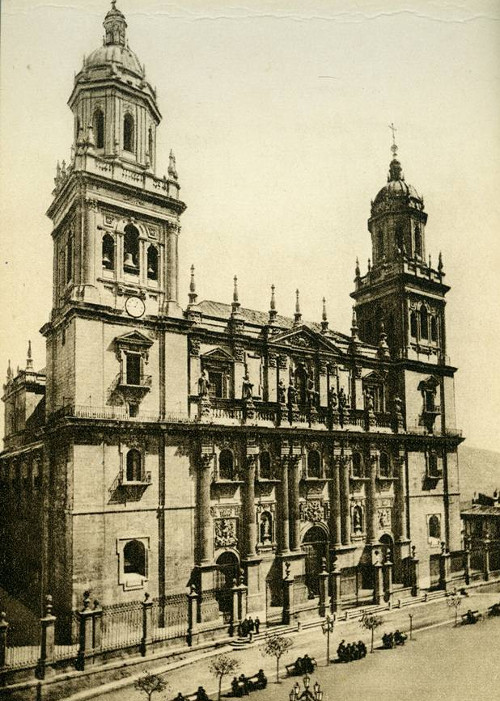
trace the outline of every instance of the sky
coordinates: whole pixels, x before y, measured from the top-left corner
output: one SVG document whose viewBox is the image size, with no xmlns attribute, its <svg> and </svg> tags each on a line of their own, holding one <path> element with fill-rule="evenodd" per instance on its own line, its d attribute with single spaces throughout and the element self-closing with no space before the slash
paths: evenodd
<svg viewBox="0 0 500 701">
<path fill-rule="evenodd" d="M 393 122 L 405 177 L 424 197 L 427 214 L 426 247 L 435 264 L 442 250 L 447 282 L 452 288 L 447 298 L 447 332 L 450 363 L 459 368 L 456 377 L 458 423 L 471 445 L 500 451 L 500 373 L 498 368 L 500 301 L 500 4 L 494 0 L 469 0 L 466 4 L 430 0 L 342 2 L 253 0 L 247 5 L 218 1 L 117 0 L 127 19 L 129 44 L 145 65 L 148 79 L 156 87 L 163 121 L 158 133 L 157 174 L 166 173 L 170 147 L 175 151 L 183 199 L 189 207 L 183 215 L 180 248 L 181 303 L 186 305 L 191 263 L 195 264 L 198 298 L 231 302 L 233 274 L 239 277 L 240 302 L 247 307 L 268 310 L 271 284 L 275 284 L 278 313 L 293 315 L 296 288 L 300 289 L 303 318 L 320 320 L 322 296 L 326 296 L 330 327 L 349 333 L 355 260 L 358 255 L 363 273 L 371 253 L 367 224 L 371 201 L 386 181 L 392 137 L 388 125 Z M 45 350 L 39 330 L 50 314 L 52 271 L 51 224 L 45 213 L 50 203 L 57 160 L 69 159 L 74 119 L 66 103 L 84 56 L 102 44 L 102 22 L 110 4 L 104 0 L 1 0 L 0 145 L 0 261 L 0 372 L 6 370 L 8 358 L 23 368 L 28 338 L 32 340 L 35 367 L 44 367 Z"/>
</svg>

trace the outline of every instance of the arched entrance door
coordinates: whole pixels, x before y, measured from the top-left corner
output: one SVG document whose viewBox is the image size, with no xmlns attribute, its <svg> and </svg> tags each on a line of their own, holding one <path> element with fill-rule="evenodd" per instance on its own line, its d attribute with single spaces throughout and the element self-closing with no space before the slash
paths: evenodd
<svg viewBox="0 0 500 701">
<path fill-rule="evenodd" d="M 216 576 L 216 596 L 218 603 L 220 612 L 224 615 L 225 620 L 230 618 L 232 610 L 232 589 L 234 580 L 238 578 L 239 570 L 239 562 L 237 556 L 229 550 L 220 555 L 216 562 L 217 567 Z"/>
<path fill-rule="evenodd" d="M 303 538 L 302 547 L 306 554 L 305 566 L 306 578 L 306 585 L 311 598 L 319 595 L 319 574 L 322 570 L 322 562 L 323 558 L 327 559 L 328 551 L 328 541 L 327 536 L 324 530 L 317 526 L 312 526 L 306 533 Z"/>
</svg>

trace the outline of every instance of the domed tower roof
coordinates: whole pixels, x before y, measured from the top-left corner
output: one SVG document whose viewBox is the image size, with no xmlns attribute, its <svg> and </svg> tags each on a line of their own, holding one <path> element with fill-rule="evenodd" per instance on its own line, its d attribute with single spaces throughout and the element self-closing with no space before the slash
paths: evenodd
<svg viewBox="0 0 500 701">
<path fill-rule="evenodd" d="M 405 179 L 400 161 L 397 158 L 397 146 L 394 142 L 391 148 L 393 154 L 393 158 L 389 166 L 389 173 L 387 177 L 387 184 L 380 189 L 372 203 L 371 210 L 372 216 L 379 214 L 384 211 L 400 207 L 404 205 L 410 207 L 422 210 L 424 206 L 423 198 L 412 185 L 408 184 Z"/>
</svg>

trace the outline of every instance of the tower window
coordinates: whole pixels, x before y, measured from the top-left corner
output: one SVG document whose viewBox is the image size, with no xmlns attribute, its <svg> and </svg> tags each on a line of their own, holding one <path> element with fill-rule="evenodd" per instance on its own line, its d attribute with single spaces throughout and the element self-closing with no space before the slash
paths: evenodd
<svg viewBox="0 0 500 701">
<path fill-rule="evenodd" d="M 141 385 L 141 356 L 136 353 L 126 353 L 126 385 Z"/>
<path fill-rule="evenodd" d="M 219 459 L 219 479 L 224 480 L 232 480 L 234 472 L 234 462 L 233 453 L 228 449 L 224 449 L 220 452 Z"/>
<path fill-rule="evenodd" d="M 124 150 L 130 152 L 134 153 L 134 119 L 130 114 L 126 114 L 124 118 L 123 125 L 123 146 Z"/>
<path fill-rule="evenodd" d="M 391 468 L 390 467 L 390 460 L 388 454 L 384 452 L 380 453 L 379 471 L 381 477 L 390 477 Z"/>
<path fill-rule="evenodd" d="M 114 254 L 115 246 L 113 237 L 109 234 L 105 234 L 102 241 L 102 264 L 103 268 L 110 270 L 114 270 Z"/>
<path fill-rule="evenodd" d="M 99 109 L 94 112 L 93 125 L 95 143 L 96 147 L 100 149 L 104 147 L 104 116 L 103 111 Z"/>
<path fill-rule="evenodd" d="M 125 227 L 124 246 L 124 268 L 125 272 L 137 275 L 139 271 L 138 263 L 139 249 L 139 233 L 136 227 L 130 224 Z"/>
<path fill-rule="evenodd" d="M 429 337 L 428 314 L 425 305 L 422 305 L 420 309 L 420 333 L 422 338 L 427 340 Z"/>
<path fill-rule="evenodd" d="M 140 451 L 136 449 L 132 449 L 128 451 L 126 459 L 126 478 L 128 482 L 140 482 L 142 479 L 142 457 Z"/>
<path fill-rule="evenodd" d="M 399 250 L 402 251 L 404 250 L 404 236 L 403 227 L 400 223 L 396 226 L 395 237 L 396 245 Z"/>
<path fill-rule="evenodd" d="M 73 241 L 71 235 L 68 239 L 66 250 L 66 283 L 68 283 L 72 280 L 73 272 Z"/>
<path fill-rule="evenodd" d="M 155 246 L 151 245 L 148 249 L 147 256 L 147 275 L 148 279 L 154 280 L 158 280 L 158 251 Z"/>
<path fill-rule="evenodd" d="M 430 538 L 441 539 L 441 526 L 440 519 L 439 515 L 430 515 L 428 523 L 428 534 Z"/>
<path fill-rule="evenodd" d="M 432 316 L 431 319 L 430 325 L 431 333 L 431 340 L 434 342 L 438 341 L 437 340 L 437 322 L 436 317 Z"/>
<path fill-rule="evenodd" d="M 416 311 L 412 311 L 410 315 L 410 332 L 412 337 L 415 338 L 417 337 L 417 316 L 415 312 Z"/>
<path fill-rule="evenodd" d="M 417 226 L 416 225 L 414 234 L 415 240 L 415 255 L 421 257 L 422 257 L 422 238 L 419 226 Z"/>
</svg>

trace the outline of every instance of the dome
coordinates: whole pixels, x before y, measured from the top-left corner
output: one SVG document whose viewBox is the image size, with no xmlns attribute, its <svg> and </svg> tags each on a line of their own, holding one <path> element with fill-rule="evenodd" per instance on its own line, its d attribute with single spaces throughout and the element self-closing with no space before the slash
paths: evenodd
<svg viewBox="0 0 500 701">
<path fill-rule="evenodd" d="M 113 63 L 120 64 L 126 70 L 136 75 L 141 78 L 144 76 L 144 71 L 135 53 L 126 46 L 119 44 L 105 44 L 94 51 L 85 59 L 85 69 L 109 66 Z"/>
<path fill-rule="evenodd" d="M 377 193 L 372 205 L 372 209 L 386 208 L 392 204 L 406 203 L 415 206 L 419 208 L 423 208 L 423 198 L 414 187 L 405 181 L 400 162 L 394 157 L 390 164 L 388 180 L 387 184 Z"/>
</svg>

